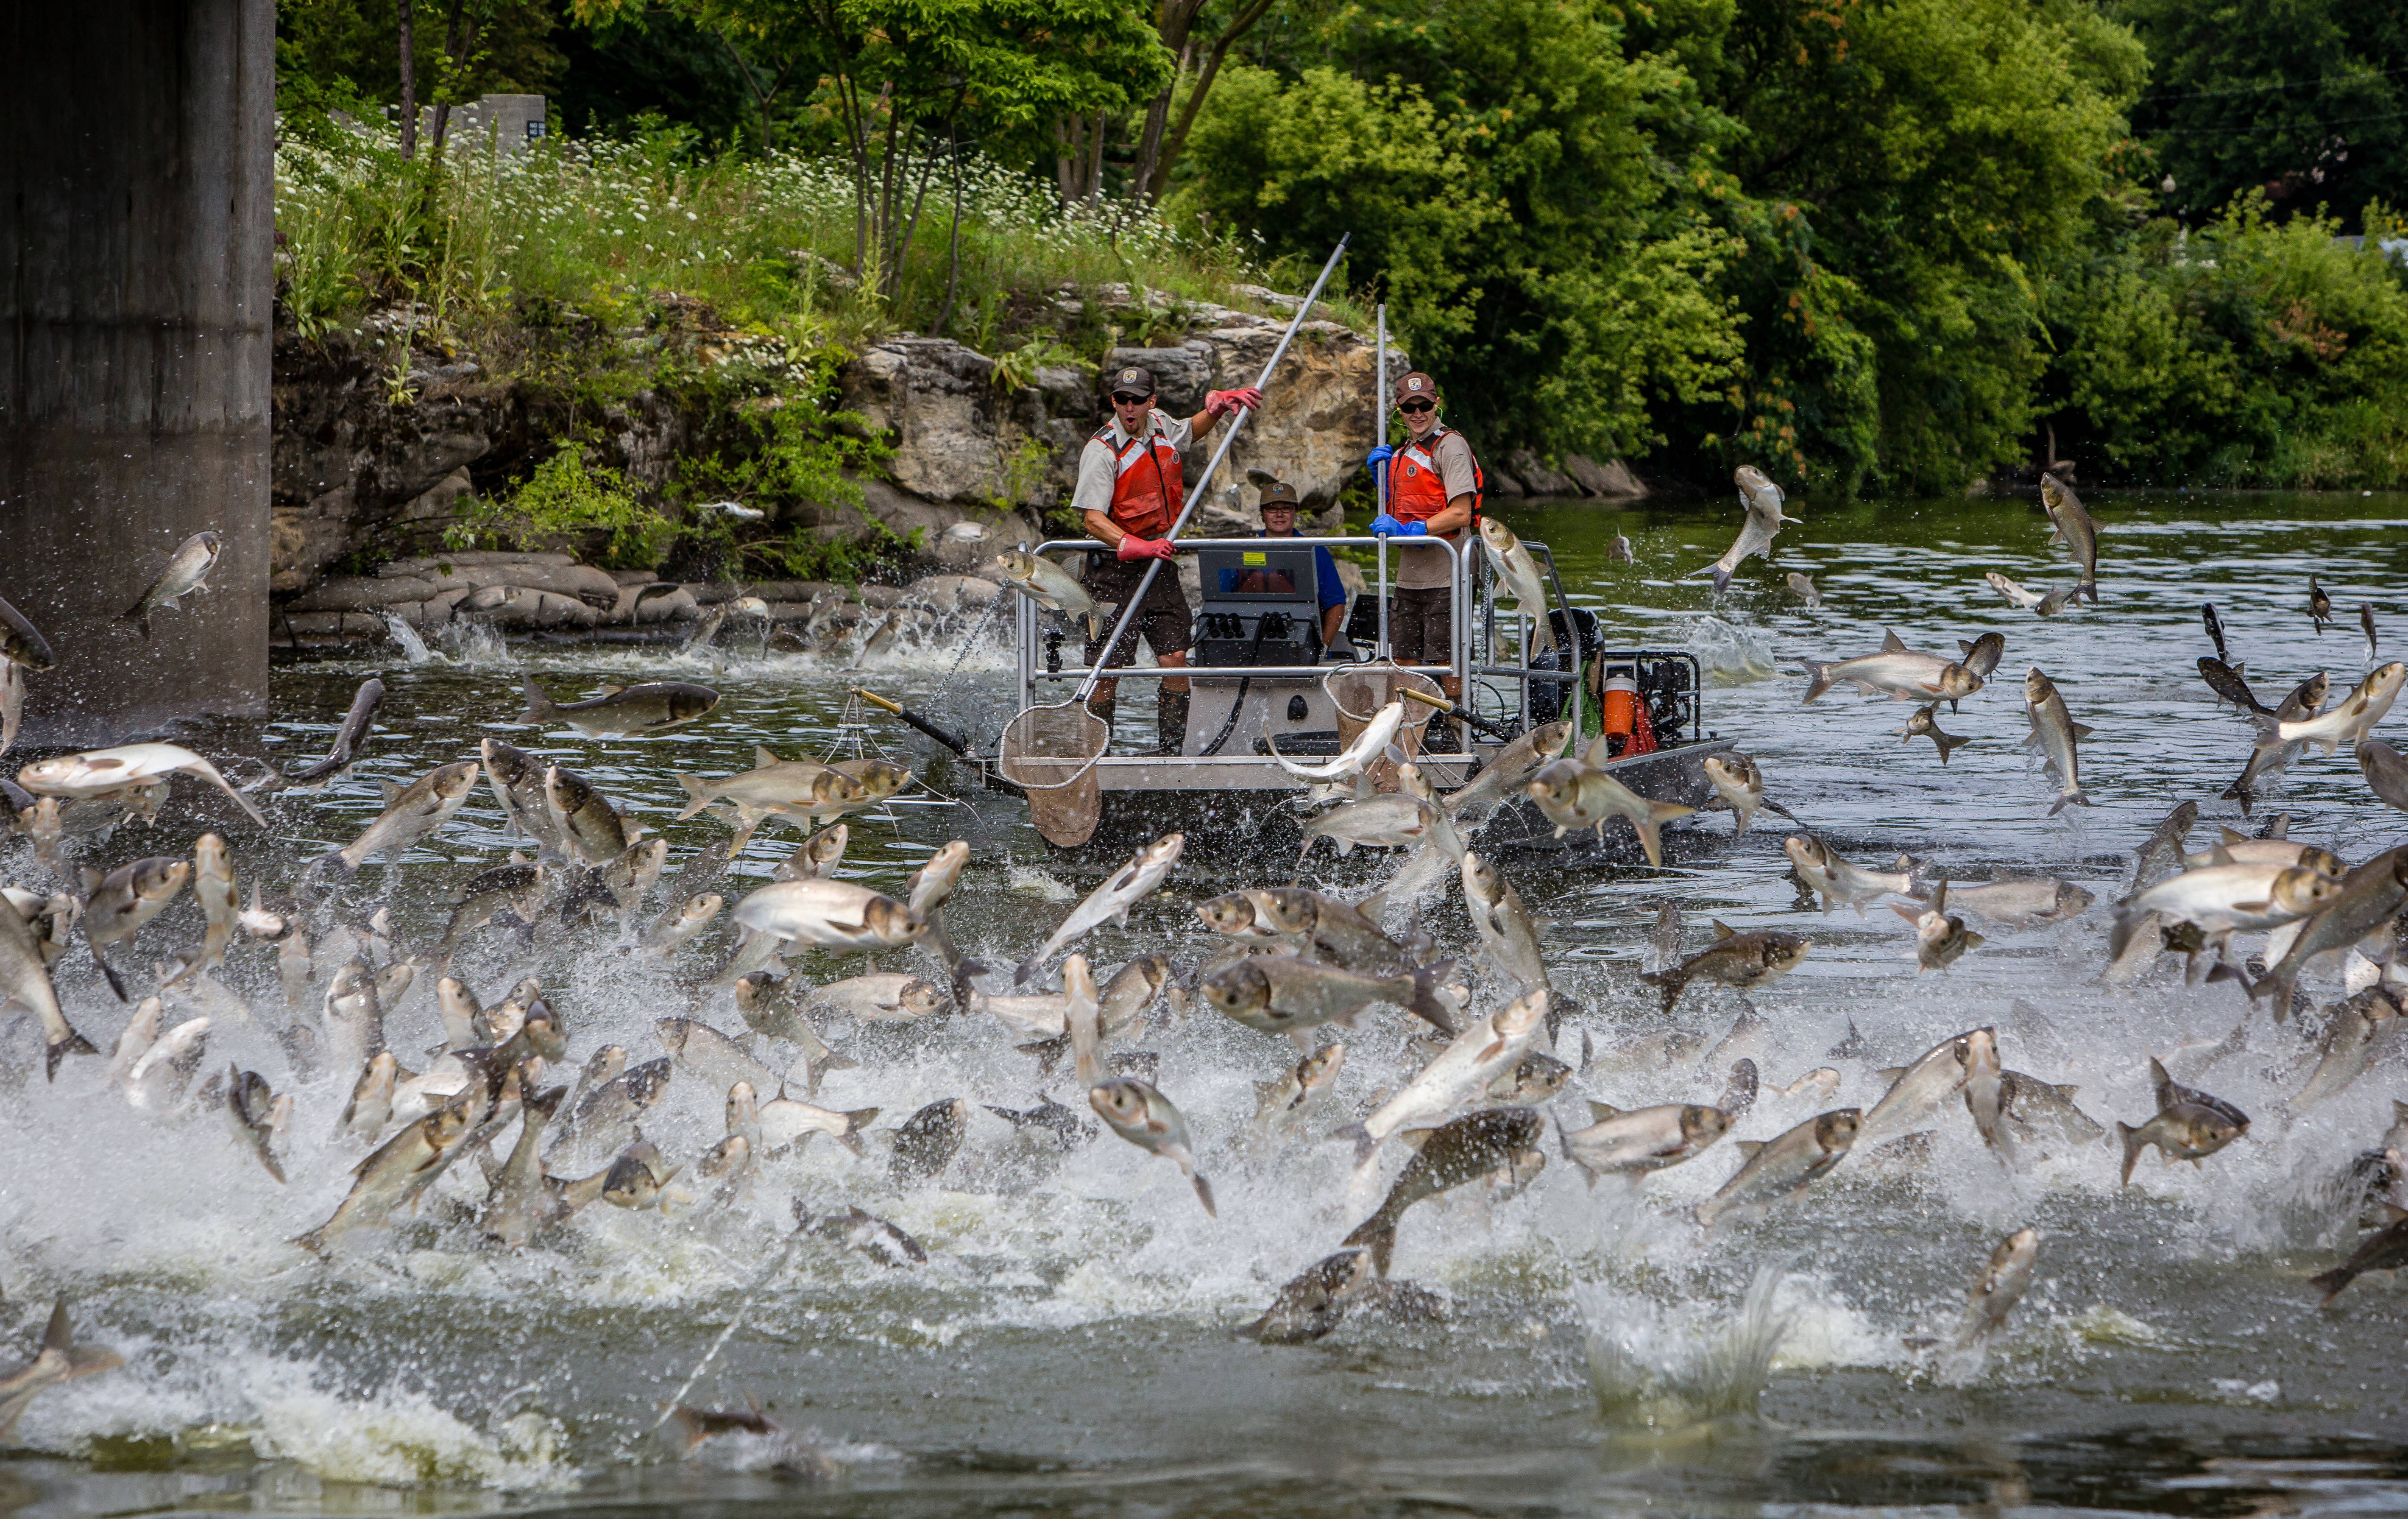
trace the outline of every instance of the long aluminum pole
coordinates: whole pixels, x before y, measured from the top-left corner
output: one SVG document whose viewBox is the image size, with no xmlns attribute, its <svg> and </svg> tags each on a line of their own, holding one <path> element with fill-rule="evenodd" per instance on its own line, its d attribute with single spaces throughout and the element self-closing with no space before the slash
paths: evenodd
<svg viewBox="0 0 2408 1519">
<path fill-rule="evenodd" d="M 1113 632 L 1074 699 L 1084 702 L 1103 675 L 1115 651 L 1132 628 L 1137 613 L 1166 560 L 1155 557 L 1149 565 L 1128 603 L 1121 609 Z M 1254 387 L 1258 392 L 1268 387 L 1278 365 L 1343 254 L 1352 233 L 1341 237 L 1259 375 Z M 1187 491 L 1182 509 L 1165 539 L 1175 542 L 1226 456 L 1249 413 L 1240 408 L 1194 489 Z"/>
<path fill-rule="evenodd" d="M 1376 374 L 1373 437 L 1375 446 L 1384 443 L 1386 427 L 1386 349 L 1384 302 L 1377 308 Z M 1378 549 L 1379 581 L 1378 588 L 1378 639 L 1374 656 L 1383 660 L 1390 656 L 1389 603 L 1386 571 L 1386 544 L 1383 538 Z M 1378 514 L 1387 513 L 1387 472 L 1384 467 L 1375 472 L 1375 498 Z"/>
</svg>

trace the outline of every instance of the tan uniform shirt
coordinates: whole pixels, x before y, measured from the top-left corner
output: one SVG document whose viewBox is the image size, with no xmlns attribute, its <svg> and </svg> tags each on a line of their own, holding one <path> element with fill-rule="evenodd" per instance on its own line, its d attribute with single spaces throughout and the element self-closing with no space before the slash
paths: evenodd
<svg viewBox="0 0 2408 1519">
<path fill-rule="evenodd" d="M 1451 429 L 1440 438 L 1434 458 L 1448 502 L 1476 492 L 1474 457 L 1462 435 Z M 1392 570 L 1398 587 L 1412 589 L 1443 588 L 1452 584 L 1449 558 L 1443 551 L 1426 547 L 1402 551 L 1401 563 Z M 1466 529 L 1442 536 L 1460 546 L 1466 542 Z M 1402 445 L 1396 451 L 1401 456 L 1406 448 L 1419 445 Z"/>
</svg>

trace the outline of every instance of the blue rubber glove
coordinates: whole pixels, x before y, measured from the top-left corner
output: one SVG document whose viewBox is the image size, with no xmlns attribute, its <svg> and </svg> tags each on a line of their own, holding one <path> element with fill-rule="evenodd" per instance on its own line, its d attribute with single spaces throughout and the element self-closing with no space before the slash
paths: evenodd
<svg viewBox="0 0 2408 1519">
<path fill-rule="evenodd" d="M 1370 467 L 1370 488 L 1382 496 L 1387 496 L 1387 462 L 1397 455 L 1397 451 L 1385 443 L 1381 443 L 1362 458 Z"/>
<path fill-rule="evenodd" d="M 1383 537 L 1406 534 L 1406 526 L 1392 515 L 1383 513 L 1374 519 L 1369 527 L 1373 535 Z"/>
<path fill-rule="evenodd" d="M 1402 524 L 1398 531 L 1401 536 L 1412 537 L 1426 536 L 1428 529 L 1426 522 L 1416 521 Z"/>
</svg>

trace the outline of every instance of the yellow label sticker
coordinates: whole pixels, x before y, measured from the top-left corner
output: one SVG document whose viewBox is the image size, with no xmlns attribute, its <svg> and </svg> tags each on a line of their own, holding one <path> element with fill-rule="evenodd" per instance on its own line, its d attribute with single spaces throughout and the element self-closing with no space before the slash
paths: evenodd
<svg viewBox="0 0 2408 1519">
<path fill-rule="evenodd" d="M 1242 552 L 1242 563 L 1249 566 L 1268 566 L 1268 554 L 1260 552 Z"/>
</svg>

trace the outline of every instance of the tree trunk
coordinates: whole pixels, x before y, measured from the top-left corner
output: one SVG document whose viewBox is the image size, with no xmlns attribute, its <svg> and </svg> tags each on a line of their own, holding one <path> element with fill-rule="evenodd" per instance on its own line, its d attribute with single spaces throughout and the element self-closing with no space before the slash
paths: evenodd
<svg viewBox="0 0 2408 1519">
<path fill-rule="evenodd" d="M 1102 185 L 1103 151 L 1106 124 L 1106 114 L 1099 110 L 1094 119 L 1090 142 L 1085 193 L 1086 204 L 1092 212 L 1099 204 Z"/>
<path fill-rule="evenodd" d="M 414 72 L 413 0 L 397 0 L 397 21 L 400 82 L 400 129 L 401 151 L 406 160 L 414 157 L 417 140 L 417 108 Z"/>
<path fill-rule="evenodd" d="M 1179 58 L 1173 80 L 1149 105 L 1140 142 L 1132 181 L 1136 193 L 1143 196 L 1154 177 L 1169 110 L 1179 79 L 1183 79 L 1195 54 L 1190 32 L 1205 0 L 1163 0 L 1157 10 L 1157 31 L 1164 47 Z"/>
<path fill-rule="evenodd" d="M 1081 172 L 1083 165 L 1082 118 L 1075 114 L 1062 118 L 1056 128 L 1062 150 L 1056 157 L 1057 185 L 1064 208 L 1068 209 L 1082 197 Z"/>
<path fill-rule="evenodd" d="M 432 152 L 438 160 L 442 157 L 452 107 L 451 97 L 461 75 L 466 55 L 474 48 L 474 27 L 468 26 L 464 40 L 464 28 L 467 0 L 453 0 L 444 48 L 445 73 L 434 111 L 432 125 Z"/>
<path fill-rule="evenodd" d="M 960 225 L 962 210 L 963 180 L 959 140 L 955 136 L 950 143 L 953 192 L 947 285 L 944 302 L 931 330 L 931 336 L 941 337 L 945 335 L 954 306 L 958 288 Z"/>
<path fill-rule="evenodd" d="M 1149 200 L 1158 201 L 1164 193 L 1197 117 L 1230 48 L 1256 24 L 1268 10 L 1272 0 L 1246 0 L 1223 35 L 1212 43 L 1196 83 L 1180 112 L 1179 122 L 1142 191 Z"/>
</svg>

